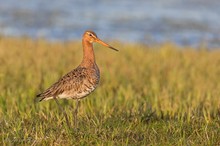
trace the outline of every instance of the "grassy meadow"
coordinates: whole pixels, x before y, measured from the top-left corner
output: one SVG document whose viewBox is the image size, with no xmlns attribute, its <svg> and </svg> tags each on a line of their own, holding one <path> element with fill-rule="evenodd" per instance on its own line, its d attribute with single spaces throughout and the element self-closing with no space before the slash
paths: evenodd
<svg viewBox="0 0 220 146">
<path fill-rule="evenodd" d="M 34 102 L 35 95 L 41 92 L 47 88 L 59 78 L 74 68 L 81 62 L 82 56 L 82 51 L 81 42 L 49 42 L 43 39 L 33 40 L 26 38 L 10 38 L 0 37 L 0 145 L 7 145 L 119 145 L 211 145 L 220 145 L 220 49 L 210 50 L 203 48 L 196 49 L 188 47 L 179 47 L 169 43 L 159 45 L 149 46 L 138 44 L 127 44 L 116 42 L 108 43 L 121 51 L 116 52 L 96 44 L 95 46 L 96 61 L 101 71 L 101 79 L 99 87 L 90 95 L 81 101 L 78 121 L 79 130 L 76 134 L 73 128 L 73 111 L 75 104 L 75 100 L 59 100 L 68 115 L 72 126 L 72 129 L 68 129 L 63 115 L 59 110 L 54 100 L 37 103 Z"/>
</svg>

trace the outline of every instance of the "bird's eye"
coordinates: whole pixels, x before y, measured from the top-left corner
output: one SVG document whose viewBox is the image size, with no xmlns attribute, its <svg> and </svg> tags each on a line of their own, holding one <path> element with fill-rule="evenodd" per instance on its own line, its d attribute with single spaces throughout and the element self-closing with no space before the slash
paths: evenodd
<svg viewBox="0 0 220 146">
<path fill-rule="evenodd" d="M 89 32 L 89 36 L 92 36 L 91 32 L 90 34 Z"/>
</svg>

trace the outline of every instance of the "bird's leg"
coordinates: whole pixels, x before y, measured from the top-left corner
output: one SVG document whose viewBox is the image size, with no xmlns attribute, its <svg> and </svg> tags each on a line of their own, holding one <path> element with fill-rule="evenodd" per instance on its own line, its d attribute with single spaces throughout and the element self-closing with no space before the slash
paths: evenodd
<svg viewBox="0 0 220 146">
<path fill-rule="evenodd" d="M 78 108 L 80 103 L 80 99 L 77 99 L 76 104 L 76 106 L 74 112 L 74 128 L 76 132 L 77 130 L 77 120 Z"/>
<path fill-rule="evenodd" d="M 70 124 L 66 113 L 58 101 L 56 97 L 54 97 L 54 99 L 56 102 L 59 108 L 64 115 L 64 116 L 66 120 L 67 125 L 70 129 Z"/>
</svg>

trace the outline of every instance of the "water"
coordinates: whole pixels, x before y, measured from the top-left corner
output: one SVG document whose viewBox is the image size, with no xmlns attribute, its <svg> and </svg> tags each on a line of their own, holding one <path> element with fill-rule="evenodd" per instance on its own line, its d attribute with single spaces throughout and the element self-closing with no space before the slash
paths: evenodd
<svg viewBox="0 0 220 146">
<path fill-rule="evenodd" d="M 148 44 L 153 43 L 159 43 L 168 41 L 172 41 L 181 45 L 191 45 L 195 46 L 205 42 L 208 46 L 215 47 L 220 47 L 220 0 L 153 0 L 74 0 L 8 0 L 6 1 L 0 0 L 0 34 L 8 36 L 21 36 L 26 35 L 34 38 L 43 37 L 52 40 L 64 40 L 81 39 L 82 33 L 87 29 L 93 29 L 102 39 L 116 40 L 134 42 L 140 42 Z"/>
</svg>

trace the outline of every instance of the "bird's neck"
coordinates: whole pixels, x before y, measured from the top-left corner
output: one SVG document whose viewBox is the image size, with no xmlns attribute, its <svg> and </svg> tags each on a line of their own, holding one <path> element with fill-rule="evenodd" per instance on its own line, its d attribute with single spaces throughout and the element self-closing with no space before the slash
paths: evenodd
<svg viewBox="0 0 220 146">
<path fill-rule="evenodd" d="M 93 44 L 88 41 L 84 39 L 82 40 L 83 50 L 83 60 L 81 64 L 82 66 L 87 67 L 94 66 L 95 63 L 96 65 L 95 61 L 95 57 L 93 48 Z"/>
</svg>

